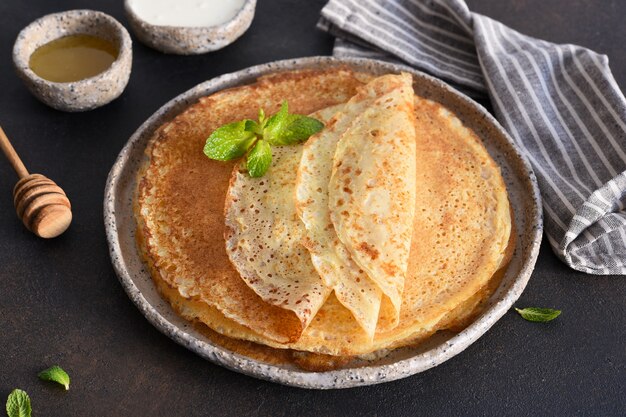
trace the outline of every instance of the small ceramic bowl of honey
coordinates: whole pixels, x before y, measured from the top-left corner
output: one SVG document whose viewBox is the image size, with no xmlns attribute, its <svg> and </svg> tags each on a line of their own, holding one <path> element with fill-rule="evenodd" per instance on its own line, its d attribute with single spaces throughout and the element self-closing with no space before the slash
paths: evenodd
<svg viewBox="0 0 626 417">
<path fill-rule="evenodd" d="M 120 96 L 128 82 L 132 65 L 132 41 L 126 29 L 114 18 L 104 13 L 91 10 L 73 10 L 44 16 L 31 23 L 19 33 L 13 48 L 13 61 L 18 74 L 32 94 L 44 103 L 58 110 L 73 112 L 89 110 L 105 105 Z"/>
</svg>

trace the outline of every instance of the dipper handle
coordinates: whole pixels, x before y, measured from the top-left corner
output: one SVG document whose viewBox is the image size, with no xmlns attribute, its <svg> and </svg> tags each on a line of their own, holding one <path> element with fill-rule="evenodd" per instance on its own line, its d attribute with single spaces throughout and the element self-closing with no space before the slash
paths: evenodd
<svg viewBox="0 0 626 417">
<path fill-rule="evenodd" d="M 28 176 L 29 173 L 13 147 L 1 126 L 0 127 L 0 147 L 7 158 L 20 179 Z"/>
</svg>

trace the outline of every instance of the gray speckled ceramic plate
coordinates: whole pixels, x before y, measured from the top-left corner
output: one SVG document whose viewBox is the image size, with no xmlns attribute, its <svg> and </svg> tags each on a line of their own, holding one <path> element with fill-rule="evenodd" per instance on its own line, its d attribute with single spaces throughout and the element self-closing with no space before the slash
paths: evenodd
<svg viewBox="0 0 626 417">
<path fill-rule="evenodd" d="M 163 106 L 134 133 L 119 155 L 110 172 L 106 185 L 104 205 L 104 218 L 112 263 L 127 294 L 151 323 L 169 337 L 208 360 L 244 374 L 292 386 L 322 389 L 352 387 L 386 382 L 418 373 L 435 366 L 460 353 L 483 334 L 511 308 L 527 284 L 537 258 L 542 232 L 541 204 L 536 179 L 528 163 L 499 124 L 484 108 L 439 80 L 409 68 L 384 62 L 365 59 L 339 59 L 328 57 L 311 57 L 264 64 L 209 80 L 180 95 Z M 135 224 L 132 211 L 132 202 L 136 173 L 144 157 L 144 149 L 154 130 L 201 97 L 223 89 L 252 82 L 259 76 L 276 71 L 324 67 L 343 65 L 379 74 L 402 71 L 411 72 L 414 76 L 416 94 L 439 102 L 457 114 L 464 124 L 474 130 L 482 139 L 491 155 L 500 166 L 507 186 L 514 214 L 518 237 L 513 259 L 501 284 L 489 300 L 486 310 L 468 327 L 459 333 L 439 333 L 425 344 L 418 347 L 395 350 L 385 357 L 358 367 L 326 372 L 308 372 L 286 366 L 269 365 L 229 351 L 212 343 L 176 314 L 158 293 L 140 257 L 135 242 Z"/>
</svg>

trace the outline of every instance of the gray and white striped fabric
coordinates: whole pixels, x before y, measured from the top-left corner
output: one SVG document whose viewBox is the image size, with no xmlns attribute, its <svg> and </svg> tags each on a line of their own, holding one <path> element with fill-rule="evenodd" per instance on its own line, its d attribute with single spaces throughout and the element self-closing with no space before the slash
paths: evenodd
<svg viewBox="0 0 626 417">
<path fill-rule="evenodd" d="M 362 56 L 403 62 L 446 80 L 471 96 L 478 97 L 488 94 L 497 118 L 510 134 L 531 163 L 537 175 L 542 193 L 546 235 L 556 254 L 568 265 L 577 270 L 594 274 L 626 274 L 626 214 L 624 210 L 626 187 L 626 101 L 610 71 L 607 57 L 579 46 L 554 44 L 523 35 L 485 16 L 470 11 L 462 0 L 331 0 L 323 9 L 319 27 L 337 36 L 333 54 L 343 56 Z"/>
</svg>

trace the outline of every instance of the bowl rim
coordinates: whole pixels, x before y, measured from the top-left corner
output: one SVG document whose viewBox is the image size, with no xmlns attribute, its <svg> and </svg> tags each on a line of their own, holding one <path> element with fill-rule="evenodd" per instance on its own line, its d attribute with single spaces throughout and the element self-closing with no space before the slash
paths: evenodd
<svg viewBox="0 0 626 417">
<path fill-rule="evenodd" d="M 232 18 L 220 24 L 208 26 L 184 26 L 162 25 L 158 25 L 150 23 L 137 14 L 130 4 L 131 0 L 124 0 L 124 9 L 126 13 L 130 18 L 153 30 L 166 31 L 177 31 L 194 32 L 199 36 L 208 32 L 223 32 L 228 30 L 240 21 L 249 8 L 256 8 L 256 0 L 245 0 L 240 8 Z"/>
<path fill-rule="evenodd" d="M 349 388 L 392 381 L 422 372 L 440 364 L 460 353 L 484 334 L 510 309 L 525 287 L 532 273 L 539 251 L 543 230 L 541 199 L 537 180 L 530 164 L 505 130 L 484 107 L 439 79 L 407 66 L 368 58 L 339 58 L 324 56 L 315 56 L 270 62 L 219 76 L 199 84 L 167 102 L 151 116 L 135 131 L 119 154 L 107 178 L 104 196 L 104 221 L 112 263 L 119 280 L 129 297 L 151 324 L 173 340 L 202 357 L 226 368 L 254 377 L 300 388 L 323 389 Z M 152 133 L 164 120 L 169 120 L 200 97 L 227 88 L 244 84 L 248 81 L 273 72 L 313 68 L 320 68 L 345 65 L 360 69 L 372 65 L 394 72 L 405 71 L 428 82 L 436 88 L 441 88 L 478 112 L 505 138 L 508 146 L 507 153 L 514 153 L 513 157 L 528 176 L 525 180 L 530 185 L 532 202 L 531 213 L 527 216 L 532 225 L 528 239 L 530 243 L 519 272 L 501 299 L 483 312 L 468 326 L 440 345 L 410 357 L 390 363 L 322 372 L 311 372 L 289 369 L 264 363 L 230 351 L 207 341 L 201 340 L 165 318 L 142 294 L 126 266 L 123 252 L 118 237 L 118 228 L 116 214 L 116 191 L 126 164 L 131 162 L 131 155 L 138 142 L 147 132 Z"/>
<path fill-rule="evenodd" d="M 100 11 L 89 9 L 74 9 L 65 11 L 48 14 L 41 17 L 31 22 L 19 32 L 14 43 L 12 54 L 13 61 L 16 71 L 33 82 L 39 85 L 44 85 L 60 89 L 69 89 L 85 86 L 99 82 L 103 78 L 120 71 L 124 61 L 132 58 L 132 40 L 126 28 L 116 19 L 110 15 Z M 75 81 L 65 82 L 59 82 L 51 81 L 39 76 L 29 66 L 30 58 L 35 51 L 43 45 L 37 46 L 27 57 L 22 52 L 24 47 L 24 43 L 28 40 L 29 33 L 38 25 L 46 21 L 62 16 L 66 16 L 71 19 L 79 21 L 85 18 L 86 15 L 95 15 L 105 21 L 99 21 L 98 25 L 110 24 L 114 29 L 114 33 L 120 40 L 117 57 L 108 68 L 101 72 L 90 77 Z M 64 34 L 47 41 L 45 44 L 73 34 Z M 90 33 L 82 33 L 88 35 Z"/>
</svg>

